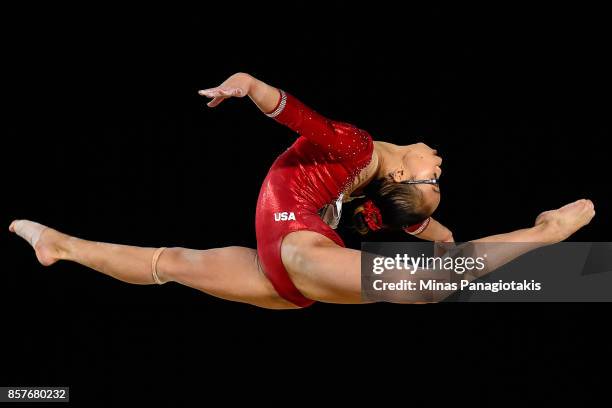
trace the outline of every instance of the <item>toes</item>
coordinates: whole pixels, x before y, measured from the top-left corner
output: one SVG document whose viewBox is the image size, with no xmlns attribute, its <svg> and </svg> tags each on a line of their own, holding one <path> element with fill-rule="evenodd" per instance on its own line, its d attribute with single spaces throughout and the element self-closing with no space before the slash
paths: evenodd
<svg viewBox="0 0 612 408">
<path fill-rule="evenodd" d="M 13 220 L 10 225 L 9 227 L 9 231 L 14 233 L 15 231 L 15 225 L 17 221 L 18 220 Z"/>
<path fill-rule="evenodd" d="M 584 200 L 580 200 L 580 204 L 581 210 L 587 211 L 591 211 L 594 209 L 594 205 L 592 201 L 588 199 L 582 199 Z"/>
<path fill-rule="evenodd" d="M 596 212 L 593 205 L 592 207 L 591 205 L 590 211 L 589 212 L 591 220 L 594 216 L 595 216 Z"/>
<path fill-rule="evenodd" d="M 587 207 L 590 200 L 584 199 L 580 199 L 568 204 L 567 204 L 560 208 L 561 209 L 572 209 L 574 208 L 579 209 L 583 209 Z"/>
<path fill-rule="evenodd" d="M 580 201 L 581 200 L 577 200 L 577 201 L 572 202 L 565 205 L 560 208 L 561 209 L 567 209 L 573 207 L 577 205 L 579 205 Z"/>
</svg>

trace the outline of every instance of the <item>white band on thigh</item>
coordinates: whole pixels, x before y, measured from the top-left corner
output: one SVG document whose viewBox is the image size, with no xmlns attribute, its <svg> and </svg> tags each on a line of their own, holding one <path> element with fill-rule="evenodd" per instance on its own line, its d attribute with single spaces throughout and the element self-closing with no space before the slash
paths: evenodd
<svg viewBox="0 0 612 408">
<path fill-rule="evenodd" d="M 157 271 L 157 262 L 161 254 L 166 247 L 159 247 L 155 252 L 152 259 L 152 274 L 154 282 L 158 284 L 162 284 L 165 283 L 161 281 L 158 276 Z"/>
</svg>

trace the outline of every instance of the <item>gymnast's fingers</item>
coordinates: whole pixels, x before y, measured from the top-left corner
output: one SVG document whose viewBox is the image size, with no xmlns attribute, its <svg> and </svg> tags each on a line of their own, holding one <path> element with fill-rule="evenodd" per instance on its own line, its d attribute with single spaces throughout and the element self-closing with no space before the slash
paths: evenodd
<svg viewBox="0 0 612 408">
<path fill-rule="evenodd" d="M 239 88 L 219 88 L 219 93 L 224 96 L 231 97 L 240 97 L 244 96 L 244 92 Z"/>
<path fill-rule="evenodd" d="M 226 99 L 226 97 L 215 97 L 214 99 L 207 104 L 207 106 L 211 107 L 215 107 L 219 105 L 222 101 Z"/>
<path fill-rule="evenodd" d="M 198 91 L 199 95 L 210 97 L 208 98 L 223 97 L 243 97 L 246 93 L 240 88 L 223 88 L 217 87 L 219 88 L 214 88 L 203 90 Z"/>
<path fill-rule="evenodd" d="M 210 89 L 206 89 L 198 91 L 198 93 L 202 96 L 206 96 L 210 98 L 211 98 L 219 94 L 219 88 L 208 88 Z"/>
</svg>

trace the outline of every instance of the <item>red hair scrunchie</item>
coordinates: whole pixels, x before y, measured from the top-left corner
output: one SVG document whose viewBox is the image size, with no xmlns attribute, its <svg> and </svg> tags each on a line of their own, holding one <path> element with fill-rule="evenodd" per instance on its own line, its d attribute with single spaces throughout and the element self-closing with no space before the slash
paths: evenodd
<svg viewBox="0 0 612 408">
<path fill-rule="evenodd" d="M 364 219 L 370 230 L 375 231 L 380 230 L 383 226 L 381 213 L 378 207 L 374 204 L 372 200 L 367 200 L 363 205 L 363 215 Z"/>
</svg>

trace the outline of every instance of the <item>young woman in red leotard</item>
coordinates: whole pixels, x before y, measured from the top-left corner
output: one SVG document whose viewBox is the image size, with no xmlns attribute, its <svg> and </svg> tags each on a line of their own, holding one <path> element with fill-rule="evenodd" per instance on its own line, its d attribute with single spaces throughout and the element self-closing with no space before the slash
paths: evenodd
<svg viewBox="0 0 612 408">
<path fill-rule="evenodd" d="M 221 298 L 276 309 L 307 307 L 316 301 L 334 303 L 361 303 L 360 251 L 346 248 L 334 229 L 340 214 L 342 202 L 365 192 L 369 198 L 359 208 L 357 220 L 365 229 L 398 228 L 427 240 L 451 242 L 453 238 L 449 230 L 431 217 L 441 199 L 437 181 L 441 174 L 442 161 L 436 151 L 421 143 L 403 146 L 373 141 L 368 132 L 346 122 L 330 120 L 311 109 L 289 93 L 271 86 L 245 73 L 236 73 L 217 87 L 201 91 L 201 95 L 213 98 L 207 105 L 214 108 L 227 98 L 249 96 L 262 112 L 301 135 L 292 145 L 276 159 L 264 181 L 259 195 L 256 214 L 257 250 L 234 246 L 202 250 L 182 248 L 147 248 L 89 241 L 77 238 L 28 220 L 14 220 L 8 228 L 31 243 L 42 265 L 50 265 L 59 260 L 71 260 L 123 281 L 135 284 L 177 282 Z M 513 242 L 526 244 L 500 247 L 495 254 L 489 254 L 487 272 L 539 246 L 562 241 L 589 222 L 595 214 L 591 200 L 582 199 L 555 210 L 543 212 L 536 219 L 534 226 L 508 233 L 487 237 L 473 242 Z"/>
</svg>

